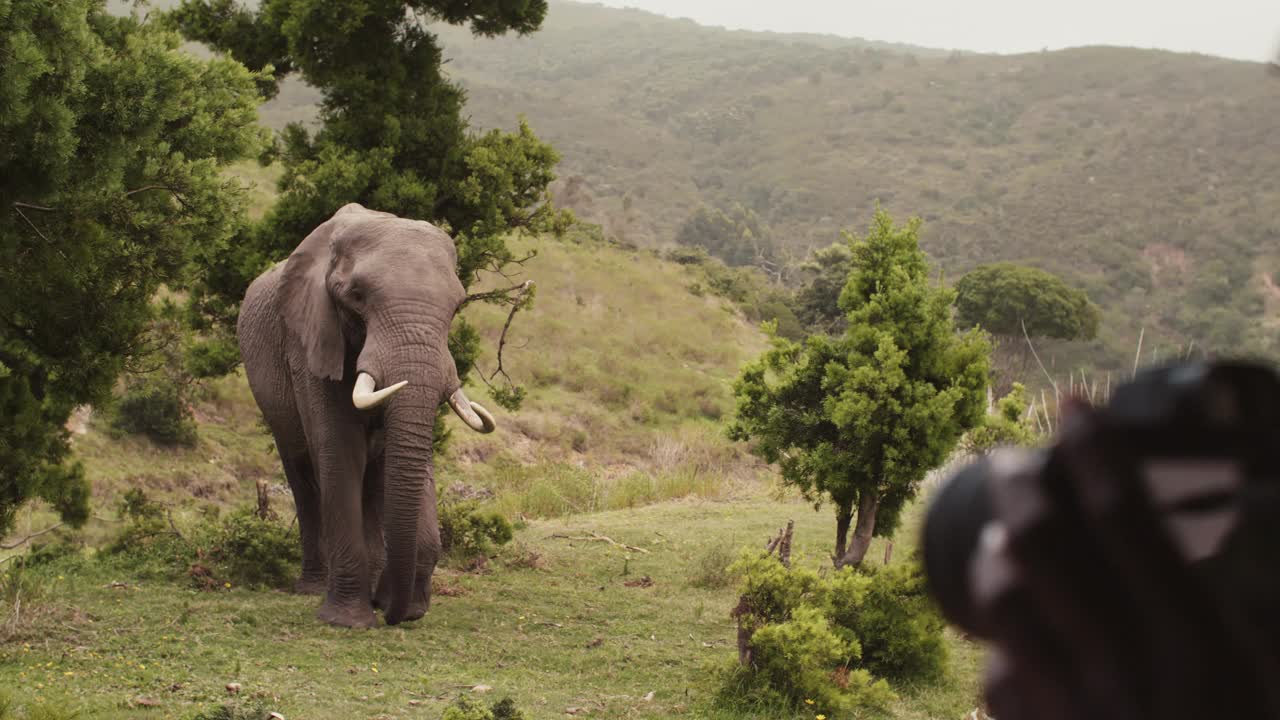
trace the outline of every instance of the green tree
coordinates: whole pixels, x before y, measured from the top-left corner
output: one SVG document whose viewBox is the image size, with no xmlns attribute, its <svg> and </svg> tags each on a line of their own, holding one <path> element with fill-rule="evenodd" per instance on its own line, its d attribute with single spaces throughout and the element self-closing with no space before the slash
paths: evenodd
<svg viewBox="0 0 1280 720">
<path fill-rule="evenodd" d="M 1070 286 L 1058 276 L 1037 268 L 1008 263 L 997 263 L 977 267 L 961 278 L 956 287 L 957 322 L 963 327 L 979 326 L 993 335 L 995 340 L 996 390 L 1001 393 L 1009 392 L 1015 379 L 1025 374 L 1030 352 L 1023 334 L 1032 339 L 1045 338 L 1088 341 L 1096 338 L 1100 317 L 1099 310 L 1088 298 L 1084 291 Z"/>
<path fill-rule="evenodd" d="M 470 133 L 462 113 L 465 91 L 442 76 L 442 52 L 428 26 L 433 20 L 457 25 L 469 23 L 475 35 L 528 34 L 539 28 L 548 8 L 545 0 L 263 0 L 253 11 L 232 0 L 185 0 L 167 18 L 189 38 L 227 52 L 253 70 L 275 74 L 267 92 L 284 76 L 295 71 L 321 92 L 320 128 L 313 133 L 297 123 L 283 131 L 280 199 L 263 220 L 238 238 L 235 251 L 214 259 L 192 307 L 205 329 L 223 328 L 226 341 L 245 288 L 258 273 L 293 250 L 301 239 L 345 203 L 356 202 L 398 215 L 433 221 L 450 231 L 458 243 L 458 275 L 468 287 L 481 270 L 500 270 L 514 259 L 504 240 L 512 230 L 562 229 L 570 216 L 553 210 L 546 196 L 558 155 L 537 138 L 522 119 L 517 132 Z M 455 324 L 455 355 L 460 375 L 467 374 L 478 337 L 461 320 Z M 519 297 L 500 293 L 491 300 L 515 304 Z"/>
<path fill-rule="evenodd" d="M 814 251 L 800 267 L 802 283 L 796 294 L 795 301 L 797 318 L 812 332 L 831 334 L 841 334 L 847 326 L 845 314 L 839 307 L 839 298 L 847 279 L 850 268 L 851 254 L 848 246 L 837 243 Z"/>
<path fill-rule="evenodd" d="M 772 349 L 747 367 L 735 384 L 737 415 L 728 432 L 736 439 L 756 441 L 756 449 L 766 460 L 780 464 L 783 479 L 817 502 L 827 497 L 835 506 L 837 523 L 834 561 L 837 567 L 860 564 L 874 535 L 893 532 L 904 504 L 914 496 L 927 472 L 944 461 L 965 431 L 977 425 L 983 415 L 989 363 L 987 343 L 978 330 L 957 337 L 952 319 L 953 291 L 930 283 L 927 263 L 918 243 L 919 220 L 897 227 L 887 213 L 878 211 L 865 239 L 846 235 L 853 260 L 839 303 L 849 325 L 841 336 L 812 335 L 800 344 L 775 337 Z M 847 537 L 856 510 L 852 541 Z"/>
<path fill-rule="evenodd" d="M 676 236 L 676 242 L 687 247 L 700 247 L 731 266 L 759 266 L 767 269 L 775 269 L 777 253 L 769 230 L 753 211 L 735 203 L 727 212 L 706 206 L 700 207 L 681 225 Z"/>
<path fill-rule="evenodd" d="M 200 60 L 178 51 L 180 37 L 132 19 L 107 16 L 100 0 L 0 0 L 0 167 L 0 417 L 0 534 L 10 529 L 17 507 L 32 497 L 49 501 L 69 523 L 82 522 L 88 515 L 88 487 L 80 466 L 70 462 L 65 422 L 76 405 L 103 401 L 128 360 L 150 352 L 144 333 L 153 314 L 151 300 L 162 283 L 181 286 L 186 266 L 221 252 L 244 218 L 242 190 L 218 172 L 228 162 L 258 153 L 267 138 L 256 124 L 257 93 L 254 74 L 226 59 Z"/>
<path fill-rule="evenodd" d="M 961 278 L 956 287 L 957 320 L 962 327 L 980 326 L 994 335 L 1021 337 L 1023 324 L 1029 336 L 1074 340 L 1091 340 L 1096 337 L 1100 316 L 1098 308 L 1090 302 L 1084 291 L 1070 286 L 1058 276 L 1041 269 L 1009 263 L 997 263 L 977 267 Z"/>
</svg>

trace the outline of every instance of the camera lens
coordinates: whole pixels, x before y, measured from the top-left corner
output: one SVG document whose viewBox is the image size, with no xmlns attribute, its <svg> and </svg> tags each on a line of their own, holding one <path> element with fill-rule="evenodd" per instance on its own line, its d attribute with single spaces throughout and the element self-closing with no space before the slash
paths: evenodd
<svg viewBox="0 0 1280 720">
<path fill-rule="evenodd" d="M 992 516 L 987 488 L 990 460 L 983 458 L 960 470 L 939 489 L 927 511 L 923 533 L 923 556 L 926 575 L 932 592 L 945 617 L 967 632 L 976 633 L 977 625 L 968 585 L 968 570 L 983 529 Z"/>
</svg>

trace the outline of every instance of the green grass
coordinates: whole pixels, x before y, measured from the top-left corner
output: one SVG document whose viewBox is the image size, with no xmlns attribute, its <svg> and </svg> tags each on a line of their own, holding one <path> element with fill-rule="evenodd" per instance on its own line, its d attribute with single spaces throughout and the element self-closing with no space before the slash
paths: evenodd
<svg viewBox="0 0 1280 720">
<path fill-rule="evenodd" d="M 14 689 L 17 703 L 60 702 L 81 709 L 81 718 L 184 717 L 227 698 L 226 683 L 240 683 L 242 695 L 288 717 L 436 718 L 450 699 L 476 685 L 492 686 L 492 697 L 512 696 L 531 718 L 560 718 L 568 708 L 588 708 L 590 717 L 808 718 L 807 714 L 713 710 L 716 670 L 734 662 L 733 587 L 706 589 L 693 582 L 704 554 L 714 545 L 757 546 L 789 518 L 796 519 L 795 562 L 824 566 L 832 518 L 804 504 L 755 497 L 731 503 L 689 501 L 530 523 L 484 574 L 438 573 L 437 587 L 449 587 L 451 596 L 437 595 L 428 617 L 418 623 L 366 632 L 326 628 L 313 618 L 316 599 L 275 592 L 197 592 L 179 583 L 138 581 L 112 570 L 110 563 L 86 562 L 78 569 L 49 567 L 44 607 L 0 645 L 0 684 Z M 950 671 L 944 685 L 906 689 L 886 718 L 958 718 L 975 706 L 978 650 L 952 636 Z M 594 532 L 648 552 L 627 551 L 605 542 L 570 540 L 554 536 L 585 537 Z M 651 577 L 652 587 L 629 587 L 627 581 Z M 523 567 L 535 552 L 539 569 Z M 904 546 L 895 552 L 895 563 L 907 557 Z"/>
</svg>

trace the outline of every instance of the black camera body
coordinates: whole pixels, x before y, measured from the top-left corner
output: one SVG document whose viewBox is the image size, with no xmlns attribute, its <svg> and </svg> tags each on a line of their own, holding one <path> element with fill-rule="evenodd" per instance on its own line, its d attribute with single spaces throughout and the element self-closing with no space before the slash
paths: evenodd
<svg viewBox="0 0 1280 720">
<path fill-rule="evenodd" d="M 1280 575 L 1275 564 L 1280 557 L 1280 376 L 1267 366 L 1242 362 L 1184 363 L 1145 371 L 1115 391 L 1111 401 L 1091 414 L 1106 448 L 1109 472 L 1139 479 L 1129 485 L 1144 494 L 1145 507 L 1153 509 L 1190 573 L 1275 646 L 1280 646 Z M 971 565 L 983 534 L 1000 522 L 988 491 L 993 465 L 988 457 L 961 469 L 938 490 L 927 513 L 922 541 L 925 569 L 932 592 L 946 617 L 968 633 L 981 637 L 999 618 L 982 617 L 973 600 Z M 1033 454 L 1037 478 L 1056 527 L 1076 527 L 1085 532 L 1078 508 L 1061 477 L 1067 471 L 1061 441 L 1048 448 L 1024 451 Z"/>
</svg>

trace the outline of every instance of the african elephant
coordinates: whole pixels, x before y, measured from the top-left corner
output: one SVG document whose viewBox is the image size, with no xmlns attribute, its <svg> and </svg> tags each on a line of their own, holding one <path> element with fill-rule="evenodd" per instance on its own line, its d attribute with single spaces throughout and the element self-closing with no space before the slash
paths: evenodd
<svg viewBox="0 0 1280 720">
<path fill-rule="evenodd" d="M 350 627 L 375 627 L 377 607 L 390 625 L 423 617 L 429 606 L 432 574 L 441 550 L 433 473 L 432 438 L 437 409 L 445 400 L 472 430 L 491 433 L 495 422 L 486 409 L 466 399 L 447 341 L 452 319 L 467 295 L 456 273 L 457 253 L 452 237 L 431 224 L 347 204 L 305 238 L 288 259 L 263 273 L 248 287 L 236 331 L 250 387 L 272 433 L 295 501 L 304 557 L 299 592 L 326 593 L 317 616 L 328 623 Z"/>
</svg>

